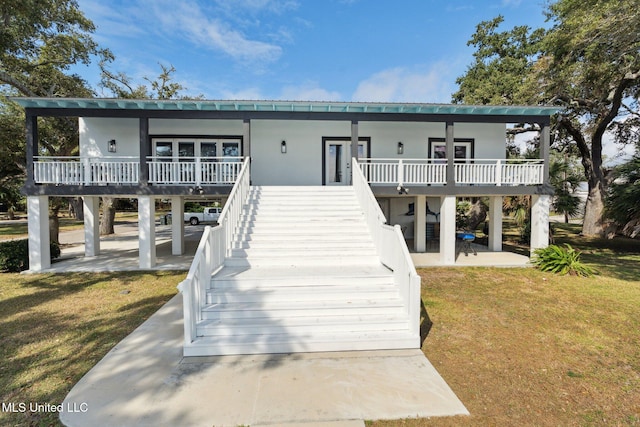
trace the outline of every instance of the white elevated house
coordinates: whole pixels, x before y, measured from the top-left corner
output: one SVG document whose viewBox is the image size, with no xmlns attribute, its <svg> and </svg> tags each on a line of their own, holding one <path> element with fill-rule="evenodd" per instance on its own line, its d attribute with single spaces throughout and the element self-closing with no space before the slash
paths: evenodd
<svg viewBox="0 0 640 427">
<path fill-rule="evenodd" d="M 420 347 L 420 282 L 404 239 L 412 241 L 414 252 L 438 251 L 441 265 L 456 264 L 456 198 L 489 196 L 489 251 L 502 251 L 502 197 L 509 195 L 532 195 L 531 250 L 547 245 L 550 196 L 549 174 L 549 122 L 555 108 L 388 103 L 22 98 L 13 99 L 25 108 L 27 132 L 27 180 L 23 191 L 27 195 L 31 271 L 44 271 L 50 267 L 48 237 L 48 198 L 54 196 L 83 197 L 85 215 L 85 256 L 99 255 L 98 210 L 100 196 L 137 198 L 139 213 L 139 265 L 142 270 L 156 265 L 155 238 L 155 198 L 171 199 L 173 218 L 182 218 L 185 198 L 218 195 L 227 199 L 218 227 L 206 227 L 187 279 L 180 284 L 185 306 L 185 355 L 237 354 Z M 74 117 L 79 119 L 79 157 L 40 157 L 37 118 L 50 116 Z M 540 160 L 506 160 L 506 126 L 512 123 L 536 123 L 541 127 Z M 177 255 L 184 253 L 183 222 L 172 223 L 172 251 Z"/>
</svg>

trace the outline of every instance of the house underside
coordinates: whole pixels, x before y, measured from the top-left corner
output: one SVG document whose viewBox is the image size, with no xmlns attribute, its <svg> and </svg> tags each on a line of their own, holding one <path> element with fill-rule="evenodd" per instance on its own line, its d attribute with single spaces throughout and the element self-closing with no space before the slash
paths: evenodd
<svg viewBox="0 0 640 427">
<path fill-rule="evenodd" d="M 509 195 L 532 195 L 531 251 L 548 244 L 549 189 L 549 116 L 556 110 L 545 107 L 503 107 L 458 105 L 257 101 L 181 101 L 93 99 L 15 98 L 26 110 L 27 138 L 27 180 L 23 190 L 27 196 L 31 271 L 46 271 L 50 266 L 48 238 L 48 199 L 53 196 L 82 197 L 84 206 L 85 257 L 99 255 L 99 197 L 138 199 L 139 265 L 142 270 L 156 265 L 155 228 L 157 199 L 171 202 L 173 255 L 184 254 L 184 211 L 184 199 L 207 200 L 214 197 L 227 200 L 218 226 L 206 229 L 187 280 L 181 286 L 185 300 L 185 355 L 419 347 L 419 282 L 405 242 L 412 241 L 414 253 L 437 252 L 440 265 L 454 265 L 465 232 L 456 223 L 456 201 L 461 198 L 489 197 L 488 250 L 502 251 L 502 199 Z M 43 152 L 38 136 L 39 117 L 67 117 L 79 119 L 79 157 L 39 155 Z M 506 127 L 512 123 L 534 123 L 540 128 L 540 159 L 506 159 Z M 257 276 L 278 277 L 278 282 L 258 280 Z M 324 312 L 320 320 L 309 312 Z M 382 316 L 387 322 L 367 321 Z M 342 331 L 331 339 L 329 330 Z"/>
</svg>

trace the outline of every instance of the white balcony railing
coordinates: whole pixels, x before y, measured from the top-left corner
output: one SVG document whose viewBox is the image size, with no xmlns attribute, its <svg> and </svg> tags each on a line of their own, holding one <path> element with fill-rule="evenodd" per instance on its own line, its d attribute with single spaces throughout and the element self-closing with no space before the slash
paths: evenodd
<svg viewBox="0 0 640 427">
<path fill-rule="evenodd" d="M 371 184 L 396 184 L 400 185 L 409 184 L 442 184 L 446 183 L 446 163 L 443 163 L 441 159 L 435 161 L 431 159 L 359 159 L 359 163 L 365 179 Z"/>
<path fill-rule="evenodd" d="M 34 179 L 36 183 L 43 184 L 72 185 L 131 184 L 137 184 L 139 180 L 139 162 L 137 157 L 121 157 L 99 158 L 61 157 L 41 157 L 34 157 Z"/>
<path fill-rule="evenodd" d="M 464 185 L 543 185 L 544 160 L 514 159 L 471 159 L 463 163 L 455 163 L 454 168 L 455 184 Z M 447 166 L 446 159 L 359 159 L 359 164 L 365 178 L 369 184 L 410 185 L 421 185 L 446 184 Z"/>
<path fill-rule="evenodd" d="M 234 184 L 242 167 L 242 157 L 222 157 L 210 158 L 188 157 L 181 157 L 179 161 L 171 160 L 161 157 L 148 157 L 149 175 L 149 183 L 154 184 L 177 185 L 193 184 L 197 185 L 206 184 Z"/>
<path fill-rule="evenodd" d="M 140 172 L 140 163 L 138 157 L 110 157 L 106 158 L 66 157 L 50 157 L 40 156 L 34 158 L 34 181 L 38 184 L 77 185 L 94 185 L 119 184 L 134 185 L 139 184 Z M 148 162 L 149 174 L 149 183 L 167 185 L 209 185 L 222 184 L 231 185 L 235 183 L 242 166 L 242 159 L 238 157 L 200 158 L 183 158 L 179 161 L 168 160 L 164 158 L 150 157 Z"/>
</svg>

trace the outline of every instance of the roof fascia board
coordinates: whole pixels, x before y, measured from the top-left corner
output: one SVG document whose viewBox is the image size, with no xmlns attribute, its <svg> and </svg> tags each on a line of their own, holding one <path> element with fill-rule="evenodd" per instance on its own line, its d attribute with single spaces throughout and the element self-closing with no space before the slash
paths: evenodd
<svg viewBox="0 0 640 427">
<path fill-rule="evenodd" d="M 300 120 L 382 122 L 444 122 L 449 121 L 461 123 L 509 123 L 520 122 L 545 124 L 550 122 L 550 116 L 546 115 L 514 114 L 454 114 L 392 113 L 340 112 L 284 111 L 251 111 L 239 110 L 229 111 L 193 110 L 152 110 L 73 108 L 26 108 L 28 114 L 44 117 L 96 117 L 131 118 L 195 119 L 283 120 Z"/>
</svg>

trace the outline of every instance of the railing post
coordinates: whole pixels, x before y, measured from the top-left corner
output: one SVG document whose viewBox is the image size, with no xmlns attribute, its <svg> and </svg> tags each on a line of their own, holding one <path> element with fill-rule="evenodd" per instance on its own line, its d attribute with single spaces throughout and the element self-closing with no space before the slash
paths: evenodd
<svg viewBox="0 0 640 427">
<path fill-rule="evenodd" d="M 195 162 L 195 183 L 197 186 L 201 185 L 202 181 L 201 157 L 196 157 Z"/>
<path fill-rule="evenodd" d="M 403 160 L 401 159 L 399 159 L 398 168 L 398 184 L 399 186 L 403 186 L 404 184 L 404 171 Z"/>
<path fill-rule="evenodd" d="M 87 185 L 91 185 L 92 181 L 92 174 L 90 158 L 89 159 L 88 157 L 83 159 L 83 179 L 82 179 L 86 186 Z"/>
<path fill-rule="evenodd" d="M 496 174 L 495 172 L 496 180 L 496 184 L 497 186 L 501 186 L 502 180 L 502 162 L 499 158 L 497 161 L 496 168 Z"/>
</svg>

